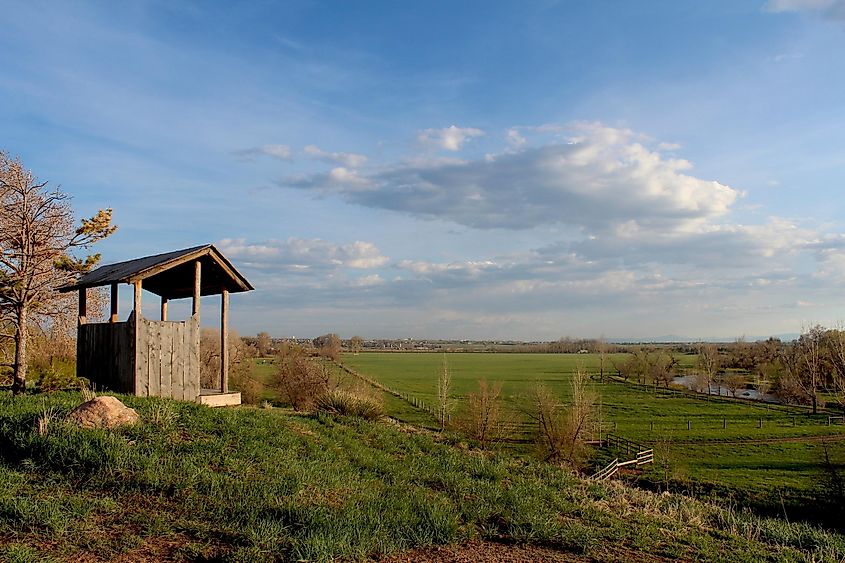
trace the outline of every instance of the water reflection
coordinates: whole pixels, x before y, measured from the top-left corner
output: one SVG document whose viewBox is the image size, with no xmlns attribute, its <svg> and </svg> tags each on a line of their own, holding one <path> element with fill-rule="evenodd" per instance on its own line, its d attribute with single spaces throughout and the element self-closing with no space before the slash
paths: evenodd
<svg viewBox="0 0 845 563">
<path fill-rule="evenodd" d="M 778 397 L 770 393 L 762 394 L 755 389 L 737 389 L 735 397 L 738 398 L 760 401 L 768 403 L 780 403 Z M 700 389 L 697 376 L 693 375 L 686 375 L 673 378 L 672 383 L 676 384 L 697 392 L 706 393 L 707 389 Z M 729 389 L 719 384 L 719 382 L 714 382 L 710 385 L 709 394 L 730 397 L 735 395 Z"/>
</svg>

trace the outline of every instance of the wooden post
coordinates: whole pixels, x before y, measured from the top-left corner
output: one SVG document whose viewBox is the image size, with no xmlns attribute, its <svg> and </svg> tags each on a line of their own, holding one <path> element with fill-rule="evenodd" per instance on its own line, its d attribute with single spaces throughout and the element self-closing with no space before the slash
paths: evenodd
<svg viewBox="0 0 845 563">
<path fill-rule="evenodd" d="M 229 360 L 228 338 L 229 294 L 228 290 L 223 289 L 221 297 L 221 389 L 222 393 L 228 393 Z"/>
<path fill-rule="evenodd" d="M 142 285 L 142 280 L 134 281 L 134 309 L 133 314 L 136 324 L 140 319 L 141 315 Z"/>
<path fill-rule="evenodd" d="M 111 283 L 111 293 L 110 316 L 110 323 L 118 323 L 118 283 Z"/>
<path fill-rule="evenodd" d="M 162 295 L 161 300 L 161 321 L 167 321 L 168 309 L 168 299 Z"/>
<path fill-rule="evenodd" d="M 192 316 L 195 315 L 199 318 L 200 310 L 201 286 L 201 263 L 198 259 L 195 263 L 195 272 L 194 289 L 192 307 Z"/>
<path fill-rule="evenodd" d="M 87 290 L 83 288 L 79 289 L 78 308 L 78 324 L 82 325 L 86 324 L 87 318 Z"/>
</svg>

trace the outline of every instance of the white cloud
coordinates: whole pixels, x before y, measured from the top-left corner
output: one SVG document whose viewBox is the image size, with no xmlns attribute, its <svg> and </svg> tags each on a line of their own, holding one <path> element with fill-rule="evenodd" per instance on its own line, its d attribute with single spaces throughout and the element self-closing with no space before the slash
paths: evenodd
<svg viewBox="0 0 845 563">
<path fill-rule="evenodd" d="M 662 142 L 657 145 L 657 149 L 661 151 L 674 151 L 678 150 L 682 148 L 680 144 L 676 143 L 666 142 Z"/>
<path fill-rule="evenodd" d="M 845 0 L 768 0 L 764 6 L 764 10 L 772 13 L 795 12 L 805 11 L 817 13 L 828 19 L 839 20 L 845 20 Z"/>
<path fill-rule="evenodd" d="M 327 152 L 314 145 L 308 145 L 303 149 L 305 153 L 317 159 L 351 168 L 358 168 L 364 165 L 367 160 L 367 156 L 359 154 L 342 152 Z"/>
<path fill-rule="evenodd" d="M 506 140 L 511 146 L 518 147 L 525 145 L 527 141 L 525 137 L 520 133 L 519 128 L 514 127 L 507 130 L 506 135 Z"/>
<path fill-rule="evenodd" d="M 288 145 L 278 144 L 268 144 L 260 146 L 236 151 L 233 153 L 241 159 L 250 161 L 260 156 L 268 156 L 282 160 L 290 160 L 291 156 L 291 150 Z"/>
<path fill-rule="evenodd" d="M 449 127 L 441 129 L 427 129 L 418 133 L 417 138 L 417 142 L 423 146 L 452 151 L 459 151 L 462 147 L 464 143 L 473 138 L 483 136 L 485 132 L 476 128 L 464 128 L 453 125 Z"/>
<path fill-rule="evenodd" d="M 339 245 L 320 239 L 305 239 L 292 237 L 282 241 L 274 240 L 252 244 L 242 238 L 221 240 L 218 244 L 223 253 L 235 259 L 241 260 L 250 267 L 270 270 L 277 269 L 295 272 L 299 271 L 343 268 L 360 269 L 371 269 L 381 267 L 388 263 L 389 258 L 382 255 L 377 247 L 372 243 L 359 241 L 343 245 Z"/>
<path fill-rule="evenodd" d="M 354 287 L 371 287 L 383 285 L 386 281 L 378 274 L 373 274 L 371 275 L 363 276 L 355 279 L 350 282 L 350 285 Z"/>
<path fill-rule="evenodd" d="M 725 214 L 740 194 L 737 190 L 716 181 L 700 179 L 688 173 L 692 166 L 687 160 L 664 157 L 658 149 L 652 149 L 638 142 L 643 137 L 628 130 L 582 123 L 569 126 L 567 141 L 508 151 L 484 158 L 457 162 L 433 162 L 422 166 L 411 163 L 399 163 L 369 174 L 344 177 L 349 171 L 282 180 L 282 185 L 340 195 L 348 201 L 365 206 L 399 211 L 418 216 L 446 219 L 475 228 L 527 229 L 538 225 L 563 224 L 579 226 L 591 231 L 607 230 L 622 222 L 632 222 L 639 227 L 681 229 Z"/>
<path fill-rule="evenodd" d="M 838 0 L 768 0 L 763 9 L 772 12 L 805 11 L 803 10 L 814 11 L 818 11 L 828 9 L 838 3 Z"/>
</svg>

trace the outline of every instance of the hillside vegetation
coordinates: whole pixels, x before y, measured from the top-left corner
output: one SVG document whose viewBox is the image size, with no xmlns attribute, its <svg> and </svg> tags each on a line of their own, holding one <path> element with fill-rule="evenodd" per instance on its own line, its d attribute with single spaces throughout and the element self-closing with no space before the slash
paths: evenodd
<svg viewBox="0 0 845 563">
<path fill-rule="evenodd" d="M 376 423 L 245 407 L 219 410 L 166 400 L 119 397 L 142 414 L 143 424 L 113 432 L 82 430 L 60 423 L 61 416 L 81 401 L 77 393 L 17 397 L 0 395 L 0 561 L 217 560 L 229 561 L 375 559 L 416 547 L 474 541 L 529 544 L 604 559 L 697 559 L 797 561 L 845 559 L 845 538 L 813 527 L 731 511 L 678 495 L 656 494 L 616 485 L 584 481 L 555 466 L 500 454 L 482 454 L 427 432 L 420 432 L 388 422 Z M 51 419 L 43 436 L 32 429 L 35 419 L 46 414 Z"/>
<path fill-rule="evenodd" d="M 765 513 L 842 525 L 843 488 L 839 484 L 845 471 L 845 428 L 841 420 L 830 421 L 828 412 L 812 415 L 807 406 L 779 405 L 675 391 L 605 376 L 603 383 L 594 375 L 591 388 L 599 396 L 603 430 L 647 445 L 656 449 L 659 463 L 639 478 L 658 486 L 701 492 L 717 490 L 723 497 Z M 524 450 L 530 449 L 536 427 L 529 418 L 531 389 L 539 382 L 552 389 L 564 404 L 570 400 L 572 375 L 580 368 L 598 374 L 598 354 L 446 354 L 452 379 L 452 394 L 457 405 L 454 418 L 460 418 L 470 393 L 478 389 L 478 379 L 503 382 L 502 406 L 515 427 L 511 437 L 524 442 Z M 432 406 L 437 402 L 437 376 L 444 358 L 442 354 L 410 353 L 363 353 L 344 357 L 345 365 L 392 389 Z M 411 409 L 408 402 L 387 396 L 384 402 L 389 415 L 420 425 L 436 426 L 435 419 L 420 409 Z M 691 366 L 690 356 L 680 356 L 681 365 Z M 599 456 L 592 467 L 608 462 Z"/>
</svg>

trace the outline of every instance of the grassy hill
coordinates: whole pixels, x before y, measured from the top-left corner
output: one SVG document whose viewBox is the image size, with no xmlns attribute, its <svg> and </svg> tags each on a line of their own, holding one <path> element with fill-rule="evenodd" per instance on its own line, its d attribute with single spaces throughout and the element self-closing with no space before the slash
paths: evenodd
<svg viewBox="0 0 845 563">
<path fill-rule="evenodd" d="M 829 522 L 841 522 L 841 510 L 821 510 L 817 498 L 830 499 L 826 491 L 819 491 L 829 479 L 829 467 L 845 475 L 845 426 L 838 420 L 830 424 L 829 412 L 811 415 L 806 407 L 775 405 L 688 393 L 675 393 L 607 378 L 603 383 L 594 380 L 590 386 L 598 395 L 605 429 L 623 437 L 654 446 L 661 461 L 646 478 L 657 483 L 671 477 L 677 487 L 705 491 L 716 490 L 738 502 L 769 513 L 788 514 L 790 518 L 825 519 Z M 530 410 L 531 386 L 541 381 L 566 401 L 571 393 L 571 375 L 580 367 L 596 374 L 600 357 L 596 354 L 507 354 L 455 353 L 446 355 L 452 380 L 452 393 L 459 405 L 456 413 L 459 417 L 468 394 L 476 390 L 478 378 L 502 382 L 504 406 L 511 419 L 517 422 L 514 436 L 530 442 L 535 427 L 524 414 Z M 442 370 L 444 355 L 428 353 L 363 353 L 343 356 L 347 366 L 399 392 L 435 406 L 438 374 Z M 418 409 L 414 413 L 407 401 L 386 397 L 385 404 L 388 414 L 418 424 L 436 425 L 432 417 Z M 682 366 L 691 368 L 695 357 L 678 356 Z M 627 355 L 610 355 L 611 360 L 619 362 Z"/>
<path fill-rule="evenodd" d="M 709 559 L 759 561 L 842 560 L 845 556 L 845 537 L 808 526 L 727 510 L 679 495 L 655 494 L 614 484 L 584 481 L 557 467 L 503 454 L 484 454 L 435 435 L 385 422 L 376 423 L 251 408 L 215 409 L 166 400 L 120 397 L 142 415 L 142 425 L 113 432 L 80 430 L 60 423 L 60 417 L 81 401 L 77 393 L 16 397 L 1 393 L 0 408 L 0 561 L 224 560 L 229 561 L 379 559 L 411 549 L 447 544 L 492 545 L 512 544 L 605 560 Z M 33 431 L 33 420 L 46 412 L 54 417 L 45 436 Z"/>
</svg>

